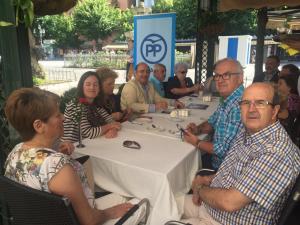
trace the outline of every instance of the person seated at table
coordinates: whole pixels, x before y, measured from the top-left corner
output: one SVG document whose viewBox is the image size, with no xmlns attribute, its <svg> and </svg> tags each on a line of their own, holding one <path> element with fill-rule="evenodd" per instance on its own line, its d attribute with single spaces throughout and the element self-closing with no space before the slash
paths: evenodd
<svg viewBox="0 0 300 225">
<path fill-rule="evenodd" d="M 288 133 L 292 139 L 293 140 L 295 140 L 294 131 L 293 132 L 294 126 L 294 122 L 296 118 L 300 115 L 300 98 L 298 94 L 297 85 L 297 77 L 286 75 L 287 76 L 282 76 L 279 78 L 278 85 L 278 90 L 279 94 L 283 100 L 281 105 L 280 112 L 278 115 L 278 117 L 281 123 L 285 128 Z"/>
<path fill-rule="evenodd" d="M 279 76 L 280 77 L 289 75 L 296 76 L 298 78 L 300 72 L 298 67 L 296 65 L 292 64 L 287 64 L 283 66 L 282 66 Z"/>
<path fill-rule="evenodd" d="M 100 199 L 95 199 L 88 185 L 86 176 L 84 173 L 82 165 L 71 157 L 56 151 L 52 149 L 53 144 L 62 136 L 64 130 L 63 125 L 64 117 L 59 110 L 59 97 L 56 95 L 47 91 L 36 88 L 22 88 L 13 92 L 7 100 L 5 108 L 5 113 L 9 122 L 19 133 L 23 141 L 15 146 L 7 158 L 5 165 L 5 176 L 19 183 L 29 187 L 67 197 L 71 202 L 73 208 L 79 220 L 80 224 L 114 224 L 115 220 L 125 214 L 133 205 L 130 203 L 125 203 L 126 199 L 116 194 L 112 194 Z M 141 220 L 145 210 L 142 208 L 129 219 L 126 224 L 138 224 Z"/>
<path fill-rule="evenodd" d="M 262 73 L 255 76 L 253 80 L 253 83 L 258 82 L 271 82 L 277 84 L 280 72 L 278 68 L 280 64 L 280 60 L 278 56 L 274 55 L 270 55 L 269 57 L 268 55 L 265 65 L 265 71 Z"/>
<path fill-rule="evenodd" d="M 166 75 L 166 68 L 164 64 L 155 64 L 153 67 L 153 75 L 151 76 L 150 77 L 149 81 L 151 82 L 155 90 L 159 93 L 161 97 L 165 97 L 165 93 L 164 82 Z"/>
<path fill-rule="evenodd" d="M 140 113 L 148 113 L 155 112 L 168 109 L 168 105 L 173 105 L 176 107 L 181 107 L 185 106 L 181 102 L 163 98 L 156 92 L 152 84 L 149 82 L 150 70 L 149 66 L 145 62 L 141 62 L 136 66 L 135 73 L 135 79 L 131 80 L 127 83 L 125 85 L 122 91 L 121 98 L 121 107 L 123 110 L 127 108 L 132 108 L 133 112 Z"/>
<path fill-rule="evenodd" d="M 97 75 L 98 74 L 100 81 L 100 98 L 101 106 L 105 109 L 107 113 L 111 115 L 115 121 L 120 121 L 118 122 L 126 121 L 130 116 L 132 112 L 133 111 L 129 108 L 128 108 L 122 111 L 121 109 L 120 102 L 120 95 L 116 95 L 113 93 L 115 82 L 115 80 L 118 76 L 118 74 L 114 71 L 106 67 L 101 67 L 96 70 Z"/>
<path fill-rule="evenodd" d="M 237 134 L 242 126 L 240 114 L 240 109 L 238 103 L 240 100 L 244 90 L 243 83 L 243 68 L 239 62 L 233 59 L 225 58 L 215 63 L 214 78 L 216 83 L 216 87 L 222 99 L 216 111 L 209 117 L 208 121 L 206 121 L 197 126 L 195 123 L 191 123 L 186 127 L 190 131 L 188 136 L 185 136 L 185 141 L 190 143 L 203 152 L 204 152 L 210 155 L 202 155 L 202 166 L 208 168 L 218 169 Z M 201 141 L 196 135 L 200 134 L 212 134 L 213 136 L 212 141 Z"/>
<path fill-rule="evenodd" d="M 194 85 L 191 79 L 192 78 L 186 77 L 188 69 L 188 65 L 185 63 L 180 62 L 175 65 L 175 76 L 169 78 L 166 87 L 166 97 L 172 99 L 177 99 L 194 93 L 198 93 L 201 88 L 202 88 L 200 84 L 196 84 Z"/>
<path fill-rule="evenodd" d="M 113 138 L 117 136 L 117 134 L 121 127 L 120 123 L 113 120 L 112 116 L 107 113 L 105 109 L 101 106 L 99 98 L 100 88 L 100 81 L 98 76 L 96 72 L 88 71 L 82 75 L 78 83 L 77 90 L 77 99 L 71 100 L 67 105 L 64 114 L 65 118 L 64 125 L 65 132 L 62 138 L 63 141 L 67 140 L 73 142 L 77 142 L 79 139 L 79 129 L 81 134 L 82 138 L 89 138 L 91 139 L 103 135 L 108 138 Z"/>
<path fill-rule="evenodd" d="M 207 224 L 217 225 L 224 224 L 256 224 L 254 225 L 276 224 L 282 210 L 299 174 L 300 168 L 300 151 L 293 143 L 276 118 L 279 110 L 279 99 L 278 95 L 271 84 L 263 83 L 255 83 L 245 89 L 242 100 L 240 101 L 241 115 L 244 126 L 228 152 L 226 157 L 215 175 L 207 176 L 196 176 L 192 184 L 193 195 L 187 195 L 184 204 L 184 213 L 182 222 L 188 222 L 194 225 Z"/>
</svg>

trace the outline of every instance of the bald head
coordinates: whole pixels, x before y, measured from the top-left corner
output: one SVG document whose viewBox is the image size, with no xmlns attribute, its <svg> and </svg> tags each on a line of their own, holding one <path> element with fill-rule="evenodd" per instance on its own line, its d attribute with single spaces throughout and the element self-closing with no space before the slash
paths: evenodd
<svg viewBox="0 0 300 225">
<path fill-rule="evenodd" d="M 249 133 L 253 134 L 260 131 L 267 127 L 276 122 L 279 109 L 279 98 L 272 85 L 268 83 L 254 83 L 245 89 L 240 106 L 241 108 L 241 113 L 242 121 L 246 128 Z"/>
</svg>

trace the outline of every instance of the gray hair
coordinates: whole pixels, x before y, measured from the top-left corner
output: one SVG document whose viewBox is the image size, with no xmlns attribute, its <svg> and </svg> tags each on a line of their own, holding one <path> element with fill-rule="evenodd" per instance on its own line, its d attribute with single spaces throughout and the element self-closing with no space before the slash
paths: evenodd
<svg viewBox="0 0 300 225">
<path fill-rule="evenodd" d="M 239 72 L 243 74 L 244 73 L 243 69 L 244 69 L 240 62 L 237 60 L 230 58 L 224 58 L 222 59 L 217 61 L 214 65 L 213 69 L 215 70 L 216 67 L 225 62 L 230 62 L 234 63 L 237 68 L 239 71 Z"/>
<path fill-rule="evenodd" d="M 160 67 L 164 69 L 166 72 L 166 66 L 164 64 L 158 63 L 159 64 L 155 64 L 153 67 L 154 70 L 160 68 Z"/>
<path fill-rule="evenodd" d="M 186 63 L 182 62 L 177 62 L 179 63 L 176 63 L 174 68 L 175 70 L 175 74 L 176 72 L 178 69 L 178 68 L 183 67 L 187 70 L 188 70 L 188 65 Z"/>
</svg>

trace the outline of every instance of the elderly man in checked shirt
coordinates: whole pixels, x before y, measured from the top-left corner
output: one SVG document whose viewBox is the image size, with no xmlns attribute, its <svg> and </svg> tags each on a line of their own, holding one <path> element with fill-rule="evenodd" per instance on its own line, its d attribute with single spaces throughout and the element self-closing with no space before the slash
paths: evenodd
<svg viewBox="0 0 300 225">
<path fill-rule="evenodd" d="M 187 127 L 188 133 L 185 137 L 185 140 L 201 150 L 202 153 L 207 153 L 211 155 L 211 160 L 203 160 L 204 156 L 202 154 L 202 166 L 208 168 L 218 169 L 226 154 L 232 144 L 234 139 L 242 126 L 240 115 L 240 111 L 238 103 L 241 99 L 244 90 L 243 83 L 243 69 L 240 63 L 233 59 L 226 58 L 219 61 L 215 64 L 214 74 L 213 78 L 216 83 L 216 87 L 222 98 L 222 101 L 212 116 L 206 121 L 197 126 L 195 123 L 190 123 Z M 210 141 L 200 141 L 196 135 L 202 134 L 200 133 L 213 134 L 212 142 Z"/>
<path fill-rule="evenodd" d="M 218 225 L 223 224 L 246 225 L 250 224 L 261 225 L 271 225 L 276 223 L 286 200 L 292 189 L 299 174 L 300 168 L 300 151 L 293 143 L 284 129 L 277 120 L 278 111 L 280 107 L 278 94 L 274 90 L 273 86 L 267 83 L 255 83 L 248 87 L 245 91 L 242 99 L 239 104 L 241 109 L 241 116 L 244 127 L 236 138 L 225 159 L 222 163 L 216 175 L 208 176 L 196 176 L 192 184 L 193 194 L 185 197 L 184 222 L 188 222 L 194 225 Z"/>
</svg>

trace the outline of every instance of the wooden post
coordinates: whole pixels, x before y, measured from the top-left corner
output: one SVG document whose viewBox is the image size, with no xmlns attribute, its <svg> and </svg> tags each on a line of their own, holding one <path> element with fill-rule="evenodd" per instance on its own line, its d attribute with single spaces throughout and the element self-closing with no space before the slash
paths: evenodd
<svg viewBox="0 0 300 225">
<path fill-rule="evenodd" d="M 264 46 L 264 42 L 266 27 L 267 19 L 267 8 L 261 8 L 263 9 L 259 9 L 257 16 L 258 20 L 257 21 L 257 42 L 256 47 L 255 66 L 255 77 L 262 73 L 263 71 L 263 64 Z"/>
<path fill-rule="evenodd" d="M 10 26 L 0 27 L 0 45 L 2 57 L 2 70 L 3 90 L 4 96 L 7 96 L 14 90 L 21 87 L 30 87 L 33 85 L 32 81 L 30 51 L 29 43 L 28 38 L 28 31 L 23 24 L 19 24 L 18 29 L 14 26 Z M 15 24 L 15 14 L 13 5 L 11 0 L 3 0 L 1 4 L 0 11 L 0 20 L 10 22 Z"/>
</svg>

